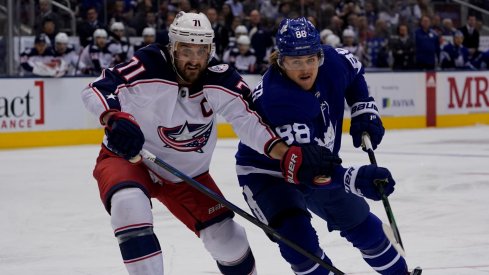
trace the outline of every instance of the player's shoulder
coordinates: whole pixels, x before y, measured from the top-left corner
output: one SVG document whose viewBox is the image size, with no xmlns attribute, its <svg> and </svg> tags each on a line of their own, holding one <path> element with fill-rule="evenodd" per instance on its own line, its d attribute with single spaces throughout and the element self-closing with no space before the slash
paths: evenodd
<svg viewBox="0 0 489 275">
<path fill-rule="evenodd" d="M 230 66 L 227 64 L 218 62 L 214 60 L 209 63 L 206 73 L 205 85 L 221 86 L 228 89 L 234 90 L 240 81 L 243 81 L 241 75 L 237 72 L 235 68 Z"/>
<path fill-rule="evenodd" d="M 327 70 L 332 73 L 337 73 L 339 74 L 349 72 L 353 72 L 356 74 L 363 73 L 362 63 L 349 51 L 343 48 L 334 48 L 327 45 L 323 45 L 324 62 L 321 70 Z"/>
</svg>

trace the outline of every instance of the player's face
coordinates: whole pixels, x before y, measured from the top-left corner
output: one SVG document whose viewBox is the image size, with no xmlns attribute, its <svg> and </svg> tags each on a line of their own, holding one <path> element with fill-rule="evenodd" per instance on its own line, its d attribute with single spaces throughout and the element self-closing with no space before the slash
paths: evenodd
<svg viewBox="0 0 489 275">
<path fill-rule="evenodd" d="M 194 83 L 200 76 L 203 71 L 207 68 L 207 64 L 210 52 L 210 45 L 204 45 L 184 43 L 178 43 L 176 49 L 174 53 L 175 61 L 175 65 L 180 75 L 186 82 L 190 83 Z"/>
<path fill-rule="evenodd" d="M 318 55 L 311 55 L 307 56 L 284 56 L 282 62 L 282 66 L 287 76 L 297 84 L 304 90 L 310 90 L 313 86 L 317 76 L 320 60 Z"/>
<path fill-rule="evenodd" d="M 66 52 L 67 46 L 67 44 L 63 43 L 55 43 L 55 48 L 57 52 L 62 54 Z"/>
</svg>

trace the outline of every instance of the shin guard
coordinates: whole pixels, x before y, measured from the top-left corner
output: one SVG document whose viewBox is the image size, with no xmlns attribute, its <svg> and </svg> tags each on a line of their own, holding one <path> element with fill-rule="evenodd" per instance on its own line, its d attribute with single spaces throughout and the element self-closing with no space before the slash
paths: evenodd
<svg viewBox="0 0 489 275">
<path fill-rule="evenodd" d="M 112 197 L 111 202 L 111 221 L 115 235 L 118 240 L 123 260 L 130 275 L 159 275 L 163 274 L 163 263 L 160 246 L 158 240 L 153 232 L 153 221 L 150 202 L 144 193 L 138 188 L 128 188 L 117 191 Z"/>
<path fill-rule="evenodd" d="M 357 248 L 360 250 L 365 261 L 377 272 L 381 274 L 390 274 L 394 275 L 403 274 L 407 274 L 407 265 L 405 260 L 398 252 L 387 238 L 382 228 L 382 223 L 374 214 L 370 213 L 366 220 L 359 225 L 352 229 L 343 231 L 341 232 L 341 236 L 345 238 Z"/>
</svg>

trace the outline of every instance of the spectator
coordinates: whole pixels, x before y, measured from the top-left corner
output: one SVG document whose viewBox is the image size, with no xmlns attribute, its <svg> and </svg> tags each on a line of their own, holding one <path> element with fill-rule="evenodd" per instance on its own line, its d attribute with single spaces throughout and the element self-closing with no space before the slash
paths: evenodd
<svg viewBox="0 0 489 275">
<path fill-rule="evenodd" d="M 225 26 L 219 22 L 217 13 L 216 9 L 211 7 L 207 9 L 206 15 L 210 22 L 215 34 L 214 39 L 214 40 L 217 58 L 221 60 L 224 52 L 225 47 L 228 45 L 229 41 L 229 32 L 226 26 Z"/>
<path fill-rule="evenodd" d="M 34 28 L 37 34 L 41 33 L 42 32 L 43 22 L 47 19 L 49 19 L 53 21 L 55 26 L 60 26 L 60 20 L 61 22 L 59 15 L 52 10 L 52 0 L 39 0 L 39 11 L 36 15 L 36 19 L 34 24 Z"/>
<path fill-rule="evenodd" d="M 239 72 L 243 74 L 250 74 L 255 72 L 256 62 L 256 57 L 254 54 L 254 50 L 250 46 L 250 42 L 251 44 L 250 38 L 246 35 L 241 35 L 237 40 L 237 46 L 230 51 L 228 64 L 233 67 Z"/>
<path fill-rule="evenodd" d="M 49 40 L 49 45 L 54 45 L 55 39 L 56 34 L 57 36 L 58 30 L 58 29 L 55 22 L 52 18 L 46 17 L 48 18 L 45 18 L 42 24 L 42 30 L 41 32 L 45 34 Z"/>
<path fill-rule="evenodd" d="M 146 27 L 142 32 L 143 41 L 137 45 L 134 46 L 134 51 L 136 51 L 150 44 L 155 43 L 156 39 L 156 33 L 155 29 L 151 27 Z"/>
<path fill-rule="evenodd" d="M 413 39 L 409 35 L 408 26 L 405 24 L 399 24 L 397 31 L 398 36 L 391 39 L 389 47 L 393 57 L 393 64 L 392 68 L 395 70 L 409 70 L 414 69 L 414 60 L 415 44 Z"/>
<path fill-rule="evenodd" d="M 460 30 L 464 36 L 464 40 L 463 45 L 468 49 L 470 57 L 473 57 L 477 55 L 477 53 L 479 46 L 479 38 L 480 34 L 476 28 L 476 17 L 473 15 L 468 15 L 466 25 L 460 28 Z"/>
<path fill-rule="evenodd" d="M 461 31 L 457 31 L 453 38 L 453 43 L 450 43 L 444 46 L 441 52 L 440 56 L 440 60 L 441 68 L 446 69 L 468 69 L 472 68 L 472 67 L 469 61 L 469 53 L 468 49 L 463 46 L 464 37 Z"/>
<path fill-rule="evenodd" d="M 280 2 L 277 0 L 264 0 L 261 5 L 260 8 L 260 12 L 266 20 L 270 22 L 274 22 L 275 20 L 279 15 L 279 10 Z"/>
<path fill-rule="evenodd" d="M 55 39 L 54 48 L 54 55 L 59 64 L 57 72 L 56 77 L 60 77 L 66 75 L 66 74 L 70 75 L 74 75 L 76 66 L 78 59 L 78 55 L 74 49 L 69 43 L 69 38 L 67 34 L 63 32 L 61 32 L 56 35 Z"/>
<path fill-rule="evenodd" d="M 453 36 L 457 30 L 454 28 L 452 19 L 448 18 L 446 18 L 442 20 L 442 25 L 441 34 L 445 36 Z"/>
<path fill-rule="evenodd" d="M 343 32 L 342 36 L 343 40 L 343 46 L 341 47 L 351 52 L 365 67 L 367 63 L 368 65 L 367 55 L 366 57 L 365 51 L 362 45 L 357 43 L 355 40 L 356 40 L 356 35 L 353 30 L 349 29 L 345 29 Z"/>
<path fill-rule="evenodd" d="M 113 23 L 118 22 L 122 22 L 127 29 L 126 32 L 128 36 L 135 36 L 136 32 L 134 28 L 129 27 L 131 22 L 132 22 L 134 14 L 134 12 L 131 6 L 128 6 L 124 0 L 116 0 L 113 6 L 113 10 L 110 17 L 109 18 L 109 24 L 111 27 Z"/>
<path fill-rule="evenodd" d="M 334 33 L 329 29 L 324 29 L 320 32 L 320 36 L 321 44 L 326 44 L 327 38 L 330 35 Z"/>
<path fill-rule="evenodd" d="M 128 61 L 132 58 L 134 53 L 134 47 L 130 44 L 128 39 L 125 35 L 125 25 L 121 22 L 115 22 L 110 26 L 111 34 L 111 38 L 108 44 L 108 49 L 112 54 L 114 58 L 114 65 L 124 62 Z"/>
<path fill-rule="evenodd" d="M 229 6 L 234 17 L 244 18 L 242 17 L 244 17 L 243 6 L 243 5 L 240 0 L 228 0 L 224 3 L 228 5 L 230 5 Z"/>
<path fill-rule="evenodd" d="M 26 75 L 49 76 L 55 76 L 57 72 L 55 66 L 56 68 L 56 63 L 53 62 L 54 53 L 52 48 L 48 44 L 48 39 L 45 34 L 41 34 L 35 37 L 34 47 L 26 50 L 20 56 L 21 67 Z"/>
<path fill-rule="evenodd" d="M 254 49 L 257 60 L 257 72 L 261 72 L 262 70 L 266 69 L 268 62 L 268 56 L 270 52 L 274 45 L 272 38 L 273 34 L 269 31 L 263 28 L 261 24 L 261 13 L 257 10 L 253 10 L 250 14 L 250 21 L 249 34 L 251 41 L 251 47 Z"/>
<path fill-rule="evenodd" d="M 101 74 L 102 70 L 107 68 L 113 65 L 113 57 L 111 52 L 109 52 L 107 45 L 108 36 L 107 32 L 103 29 L 96 29 L 93 34 L 93 40 L 90 44 L 85 47 L 80 55 L 77 67 L 77 71 L 79 69 L 82 74 L 88 75 L 92 75 L 97 76 Z"/>
<path fill-rule="evenodd" d="M 481 69 L 485 70 L 489 69 L 489 50 L 485 50 L 487 51 L 478 54 L 477 57 L 473 58 L 471 61 L 472 66 L 477 69 Z"/>
<path fill-rule="evenodd" d="M 247 35 L 248 37 L 248 30 L 246 26 L 242 25 L 238 25 L 235 29 L 234 31 L 234 35 L 233 35 L 229 38 L 229 42 L 228 45 L 224 51 L 223 56 L 223 62 L 228 63 L 229 63 L 229 59 L 231 51 L 235 48 L 237 47 L 237 46 L 236 42 L 239 37 L 243 35 Z"/>
<path fill-rule="evenodd" d="M 376 23 L 375 33 L 373 37 L 369 38 L 366 43 L 366 48 L 369 63 L 366 67 L 384 68 L 389 67 L 388 58 L 388 48 L 387 50 L 389 33 L 386 23 L 382 20 L 378 19 Z"/>
<path fill-rule="evenodd" d="M 416 61 L 416 65 L 418 69 L 431 70 L 435 69 L 440 52 L 440 46 L 439 39 L 435 32 L 431 30 L 431 20 L 429 16 L 425 15 L 421 17 L 420 27 L 415 31 L 415 43 Z"/>
<path fill-rule="evenodd" d="M 222 7 L 220 14 L 221 19 L 219 20 L 226 26 L 232 26 L 233 20 L 234 22 L 234 17 L 233 13 L 229 4 L 225 3 Z"/>
<path fill-rule="evenodd" d="M 89 7 L 86 12 L 86 18 L 83 22 L 78 25 L 77 31 L 80 38 L 80 43 L 82 47 L 85 47 L 92 41 L 93 33 L 96 29 L 105 29 L 105 27 L 98 19 L 98 13 L 95 7 Z"/>
</svg>

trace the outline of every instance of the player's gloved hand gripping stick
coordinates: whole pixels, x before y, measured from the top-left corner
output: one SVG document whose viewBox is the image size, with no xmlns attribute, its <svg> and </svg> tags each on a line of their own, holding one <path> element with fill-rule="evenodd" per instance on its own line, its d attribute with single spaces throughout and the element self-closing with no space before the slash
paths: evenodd
<svg viewBox="0 0 489 275">
<path fill-rule="evenodd" d="M 389 239 L 394 245 L 400 254 L 405 257 L 406 256 L 401 238 L 400 233 L 395 220 L 394 215 L 392 210 L 388 199 L 384 191 L 384 186 L 385 182 L 382 180 L 376 180 L 375 184 L 380 194 L 390 225 L 390 227 L 383 223 L 383 228 L 385 233 Z M 371 141 L 369 136 L 367 133 L 363 133 L 362 138 L 362 147 L 368 154 L 371 164 L 377 165 L 377 163 Z"/>
</svg>

